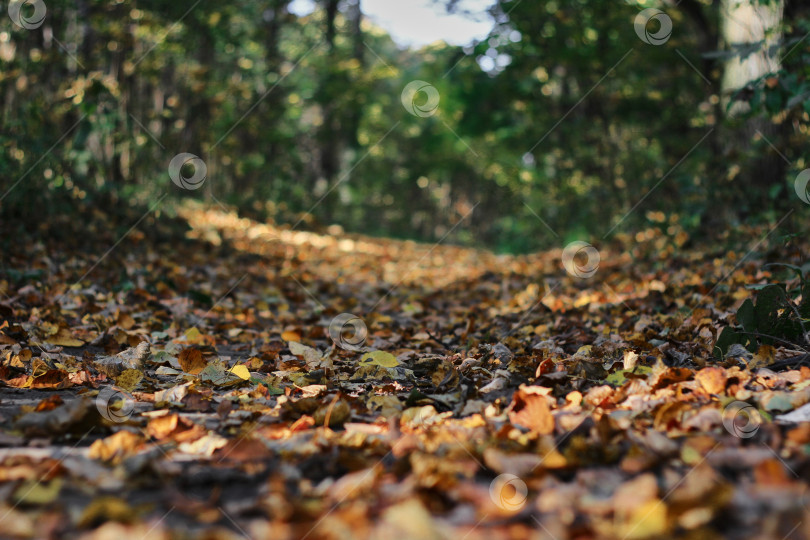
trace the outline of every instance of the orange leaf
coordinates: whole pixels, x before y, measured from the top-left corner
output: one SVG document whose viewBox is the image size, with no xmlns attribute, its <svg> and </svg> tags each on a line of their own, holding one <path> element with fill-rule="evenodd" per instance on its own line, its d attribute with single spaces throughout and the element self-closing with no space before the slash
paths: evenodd
<svg viewBox="0 0 810 540">
<path fill-rule="evenodd" d="M 725 388 L 727 377 L 724 369 L 720 367 L 707 367 L 698 372 L 695 376 L 696 379 L 705 390 L 711 394 L 718 394 L 723 392 Z"/>
<path fill-rule="evenodd" d="M 555 422 L 550 410 L 545 396 L 542 392 L 534 390 L 529 387 L 521 386 L 515 394 L 509 411 L 509 418 L 512 423 L 542 434 L 551 434 L 554 430 Z"/>
<path fill-rule="evenodd" d="M 188 373 L 194 375 L 198 374 L 207 366 L 207 362 L 203 358 L 201 351 L 195 348 L 190 348 L 182 351 L 179 356 L 178 360 L 183 370 Z"/>
<path fill-rule="evenodd" d="M 288 330 L 281 333 L 281 338 L 285 341 L 290 341 L 301 342 L 301 335 L 296 331 L 292 330 Z"/>
<path fill-rule="evenodd" d="M 146 431 L 149 436 L 155 439 L 161 440 L 167 438 L 178 426 L 178 414 L 170 414 L 164 416 L 151 419 L 148 424 Z"/>
</svg>

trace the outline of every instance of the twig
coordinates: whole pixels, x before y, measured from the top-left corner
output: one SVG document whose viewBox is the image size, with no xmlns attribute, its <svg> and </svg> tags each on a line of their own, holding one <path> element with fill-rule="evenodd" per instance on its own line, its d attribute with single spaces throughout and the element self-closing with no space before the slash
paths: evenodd
<svg viewBox="0 0 810 540">
<path fill-rule="evenodd" d="M 786 359 L 775 362 L 767 367 L 772 370 L 783 368 L 795 367 L 795 365 L 800 364 L 805 364 L 810 363 L 810 354 L 803 355 Z"/>
<path fill-rule="evenodd" d="M 331 419 L 331 415 L 338 399 L 339 399 L 340 393 L 336 393 L 327 411 L 324 422 L 324 427 L 328 428 Z"/>
<path fill-rule="evenodd" d="M 736 331 L 737 333 L 747 335 L 752 335 L 758 337 L 770 339 L 792 346 L 797 347 L 803 352 L 807 353 L 808 351 L 799 344 L 779 338 L 775 336 L 770 335 L 757 332 Z"/>
</svg>

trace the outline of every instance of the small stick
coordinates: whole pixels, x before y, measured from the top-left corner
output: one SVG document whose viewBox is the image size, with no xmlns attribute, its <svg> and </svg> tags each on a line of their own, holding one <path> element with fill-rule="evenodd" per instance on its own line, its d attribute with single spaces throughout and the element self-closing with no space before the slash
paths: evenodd
<svg viewBox="0 0 810 540">
<path fill-rule="evenodd" d="M 324 427 L 328 428 L 331 417 L 332 412 L 334 408 L 339 397 L 339 393 L 336 393 L 327 411 L 324 422 Z"/>
</svg>

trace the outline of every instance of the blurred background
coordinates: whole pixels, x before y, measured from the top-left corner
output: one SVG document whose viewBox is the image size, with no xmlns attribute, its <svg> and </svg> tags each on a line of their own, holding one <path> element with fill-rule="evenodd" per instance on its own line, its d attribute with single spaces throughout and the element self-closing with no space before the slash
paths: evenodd
<svg viewBox="0 0 810 540">
<path fill-rule="evenodd" d="M 334 224 L 348 232 L 480 246 L 518 254 L 561 244 L 565 239 L 657 232 L 673 236 L 722 231 L 744 223 L 776 221 L 792 208 L 808 209 L 797 195 L 795 179 L 808 165 L 810 106 L 810 2 L 794 0 L 684 0 L 669 2 L 582 0 L 414 0 L 297 0 L 165 1 L 34 0 L 3 5 L 4 18 L 0 25 L 0 218 L 6 243 L 33 233 L 55 238 L 80 231 L 96 218 L 128 228 L 146 209 L 169 214 L 190 199 L 237 210 L 243 215 L 301 229 L 324 230 Z M 205 179 L 191 191 L 174 185 L 167 170 L 173 156 L 190 152 L 205 163 Z"/>
</svg>

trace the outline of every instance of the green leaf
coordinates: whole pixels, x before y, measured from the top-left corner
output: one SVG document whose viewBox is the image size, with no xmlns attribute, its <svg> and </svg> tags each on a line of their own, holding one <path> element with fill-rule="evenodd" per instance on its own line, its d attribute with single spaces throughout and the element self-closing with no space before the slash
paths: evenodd
<svg viewBox="0 0 810 540">
<path fill-rule="evenodd" d="M 764 264 L 764 268 L 775 266 L 788 268 L 796 273 L 798 278 L 804 283 L 803 274 L 803 270 L 798 266 L 792 264 L 784 263 L 769 263 L 765 265 Z"/>
<path fill-rule="evenodd" d="M 754 311 L 755 325 L 757 332 L 772 335 L 776 334 L 781 309 L 790 309 L 786 302 L 785 292 L 783 288 L 777 285 L 770 285 L 758 292 Z"/>
<path fill-rule="evenodd" d="M 755 332 L 754 304 L 750 299 L 746 299 L 738 310 L 736 316 L 738 323 L 742 326 L 745 331 L 751 332 Z"/>
<path fill-rule="evenodd" d="M 713 353 L 716 357 L 723 358 L 726 354 L 731 346 L 735 344 L 743 344 L 744 336 L 738 333 L 731 327 L 725 327 L 722 331 L 715 344 Z"/>
</svg>

